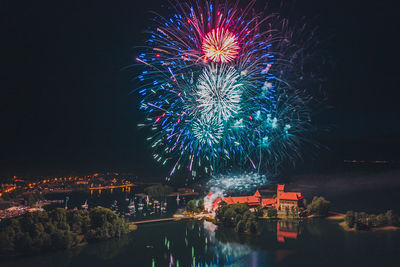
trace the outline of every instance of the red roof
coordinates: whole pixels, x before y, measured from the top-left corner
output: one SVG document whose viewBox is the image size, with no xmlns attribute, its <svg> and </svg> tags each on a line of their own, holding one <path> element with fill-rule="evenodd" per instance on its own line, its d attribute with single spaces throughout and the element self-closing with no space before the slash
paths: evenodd
<svg viewBox="0 0 400 267">
<path fill-rule="evenodd" d="M 253 196 L 244 196 L 242 197 L 227 197 L 223 199 L 226 203 L 230 205 L 232 204 L 236 204 L 240 203 L 242 204 L 247 203 L 250 205 L 259 205 L 260 203 L 259 199 Z"/>
<path fill-rule="evenodd" d="M 219 204 L 222 200 L 221 198 L 218 198 L 214 201 L 212 209 L 215 210 L 218 208 Z"/>
<path fill-rule="evenodd" d="M 298 192 L 283 192 L 279 197 L 280 199 L 289 200 L 299 200 L 303 198 L 304 197 L 300 195 L 302 194 Z"/>
<path fill-rule="evenodd" d="M 262 199 L 262 204 L 265 205 L 271 205 L 276 203 L 276 199 L 270 198 L 266 198 Z"/>
<path fill-rule="evenodd" d="M 210 191 L 208 195 L 208 197 L 211 197 L 212 196 L 212 192 Z"/>
<path fill-rule="evenodd" d="M 285 185 L 283 184 L 278 184 L 277 191 L 284 191 Z"/>
<path fill-rule="evenodd" d="M 254 195 L 254 197 L 256 197 L 261 198 L 261 196 L 258 190 L 257 190 Z"/>
</svg>

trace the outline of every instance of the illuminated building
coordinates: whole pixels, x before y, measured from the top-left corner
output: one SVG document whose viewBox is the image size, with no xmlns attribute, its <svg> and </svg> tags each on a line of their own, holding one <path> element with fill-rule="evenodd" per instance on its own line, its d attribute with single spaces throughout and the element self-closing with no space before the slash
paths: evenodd
<svg viewBox="0 0 400 267">
<path fill-rule="evenodd" d="M 220 202 L 223 201 L 229 205 L 236 204 L 242 204 L 247 203 L 251 208 L 253 207 L 260 206 L 264 208 L 274 207 L 278 210 L 286 210 L 286 208 L 291 209 L 294 207 L 298 210 L 299 206 L 299 202 L 304 198 L 300 192 L 285 192 L 285 184 L 278 184 L 276 198 L 262 198 L 262 197 L 258 190 L 251 196 L 242 196 L 234 197 L 230 196 L 226 197 L 219 197 L 215 199 L 212 206 L 212 210 L 216 210 Z M 211 191 L 206 198 L 212 198 L 213 193 Z"/>
</svg>

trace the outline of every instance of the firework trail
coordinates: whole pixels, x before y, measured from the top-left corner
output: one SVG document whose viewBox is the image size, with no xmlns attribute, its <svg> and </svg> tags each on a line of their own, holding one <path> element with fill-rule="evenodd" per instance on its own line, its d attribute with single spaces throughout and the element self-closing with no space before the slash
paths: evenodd
<svg viewBox="0 0 400 267">
<path fill-rule="evenodd" d="M 298 62 L 301 54 L 297 48 L 301 44 L 294 44 L 295 34 L 287 27 L 287 21 L 276 15 L 265 16 L 254 11 L 254 1 L 241 9 L 239 1 L 199 1 L 191 2 L 179 2 L 169 7 L 170 17 L 165 17 L 158 15 L 154 19 L 156 26 L 148 32 L 149 38 L 144 49 L 137 58 L 137 62 L 144 68 L 138 77 L 142 85 L 138 90 L 141 96 L 140 108 L 146 115 L 145 121 L 138 126 L 150 128 L 151 133 L 148 139 L 154 151 L 153 157 L 156 161 L 172 166 L 170 175 L 180 169 L 216 174 L 233 166 L 252 169 L 274 171 L 284 161 L 294 161 L 300 157 L 299 149 L 310 126 L 310 111 L 308 107 L 308 97 L 291 86 L 297 82 L 285 78 L 295 76 L 297 66 L 293 62 Z"/>
</svg>

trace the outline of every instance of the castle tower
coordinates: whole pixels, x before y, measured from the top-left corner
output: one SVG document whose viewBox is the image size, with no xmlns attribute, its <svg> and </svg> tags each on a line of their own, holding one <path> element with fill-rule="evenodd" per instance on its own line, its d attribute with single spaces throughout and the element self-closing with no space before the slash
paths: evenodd
<svg viewBox="0 0 400 267">
<path fill-rule="evenodd" d="M 284 192 L 285 185 L 283 184 L 278 184 L 277 189 L 277 208 L 280 207 L 280 198 L 281 196 Z"/>
</svg>

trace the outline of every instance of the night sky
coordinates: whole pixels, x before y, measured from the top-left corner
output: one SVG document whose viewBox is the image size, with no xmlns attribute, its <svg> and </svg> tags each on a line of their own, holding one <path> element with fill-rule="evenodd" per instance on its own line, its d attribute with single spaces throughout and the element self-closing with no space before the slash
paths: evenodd
<svg viewBox="0 0 400 267">
<path fill-rule="evenodd" d="M 145 140 L 146 132 L 137 128 L 137 124 L 143 118 L 138 109 L 138 94 L 132 92 L 138 84 L 133 80 L 138 71 L 130 66 L 138 52 L 135 47 L 143 44 L 145 36 L 143 32 L 150 23 L 153 16 L 150 11 L 162 11 L 161 4 L 167 1 L 152 0 L 140 1 L 16 1 L 6 0 L 0 2 L 1 24 L 6 27 L 2 32 L 2 67 L 0 101 L 0 178 L 15 174 L 26 175 L 61 175 L 73 172 L 88 172 L 109 170 L 135 172 L 144 177 L 157 176 L 164 177 L 169 172 L 159 167 L 153 161 Z M 378 159 L 399 160 L 400 137 L 399 78 L 399 5 L 394 1 L 383 0 L 365 1 L 340 1 L 303 0 L 294 2 L 288 18 L 306 17 L 309 24 L 318 28 L 318 37 L 321 42 L 320 49 L 328 64 L 327 73 L 322 73 L 327 82 L 322 85 L 328 100 L 316 113 L 315 122 L 322 131 L 315 135 L 321 145 L 321 160 L 326 161 L 349 159 Z"/>
</svg>

